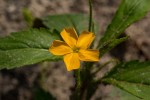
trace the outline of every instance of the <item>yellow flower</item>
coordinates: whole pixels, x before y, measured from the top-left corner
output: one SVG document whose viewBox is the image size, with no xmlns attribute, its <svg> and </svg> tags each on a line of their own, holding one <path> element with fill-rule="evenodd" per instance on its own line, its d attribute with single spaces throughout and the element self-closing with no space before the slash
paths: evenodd
<svg viewBox="0 0 150 100">
<path fill-rule="evenodd" d="M 99 51 L 97 50 L 88 49 L 88 48 L 92 42 L 94 40 L 95 36 L 92 32 L 83 31 L 80 35 L 79 38 L 74 28 L 65 28 L 60 34 L 64 41 L 57 40 L 53 41 L 53 42 L 49 49 L 50 52 L 55 55 L 59 55 L 62 56 L 63 54 L 63 59 L 67 68 L 68 71 L 75 69 L 79 69 L 80 67 L 80 60 L 83 61 L 99 61 Z"/>
</svg>

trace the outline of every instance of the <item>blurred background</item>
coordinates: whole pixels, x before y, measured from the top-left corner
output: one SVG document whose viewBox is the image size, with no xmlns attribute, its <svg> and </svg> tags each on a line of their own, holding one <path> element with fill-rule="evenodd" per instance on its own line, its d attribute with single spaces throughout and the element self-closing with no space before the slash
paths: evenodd
<svg viewBox="0 0 150 100">
<path fill-rule="evenodd" d="M 74 82 L 72 72 L 67 72 L 63 62 L 54 63 L 50 63 L 44 62 L 46 63 L 42 63 L 26 67 L 22 67 L 17 69 L 8 70 L 4 69 L 0 71 L 0 100 L 34 100 L 34 88 L 40 86 L 48 92 L 58 100 L 69 100 L 69 97 L 74 86 Z M 23 18 L 22 9 L 25 8 L 29 9 L 34 17 L 40 18 L 50 14 L 74 13 L 81 13 L 88 14 L 88 0 L 0 0 L 0 36 L 4 36 L 8 35 L 12 32 L 19 31 L 27 28 L 27 25 Z M 117 58 L 121 61 L 138 60 L 143 61 L 150 60 L 150 12 L 143 19 L 130 26 L 124 33 L 124 35 L 129 35 L 130 37 L 128 41 L 124 42 L 116 47 L 109 53 L 105 54 L 103 58 L 101 58 L 101 63 L 108 61 L 113 58 Z M 101 37 L 104 33 L 108 24 L 109 24 L 121 0 L 93 0 L 93 16 L 96 21 L 99 25 L 99 37 Z M 109 94 L 111 90 L 111 86 L 106 86 L 100 85 L 100 86 L 96 93 L 91 100 L 101 100 L 99 98 L 103 98 L 102 100 L 120 100 L 119 97 L 110 99 Z"/>
</svg>

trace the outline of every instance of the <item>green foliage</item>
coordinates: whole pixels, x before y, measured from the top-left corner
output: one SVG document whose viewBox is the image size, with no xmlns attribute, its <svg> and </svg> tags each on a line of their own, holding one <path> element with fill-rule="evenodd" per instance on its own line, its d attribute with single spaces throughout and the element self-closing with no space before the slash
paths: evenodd
<svg viewBox="0 0 150 100">
<path fill-rule="evenodd" d="M 50 31 L 43 29 L 40 30 L 36 29 L 30 29 L 26 31 L 16 32 L 12 33 L 11 35 L 0 39 L 0 69 L 7 68 L 9 68 L 8 69 L 17 67 L 27 65 L 36 63 L 47 60 L 56 60 L 61 59 L 51 54 L 48 50 L 49 47 L 53 40 L 60 39 L 59 34 L 50 32 Z"/>
<path fill-rule="evenodd" d="M 144 17 L 149 10 L 150 10 L 150 5 L 149 7 L 150 1 L 150 0 L 122 0 L 122 1 L 112 21 L 109 26 L 108 26 L 106 31 L 99 44 L 99 46 L 104 44 L 108 42 L 107 41 L 115 39 L 123 32 L 124 32 L 125 29 L 134 22 Z"/>
<path fill-rule="evenodd" d="M 100 57 L 104 54 L 109 51 L 117 45 L 128 39 L 128 37 L 124 37 L 119 39 L 114 39 L 106 42 L 105 44 L 101 45 L 100 49 L 99 47 L 100 53 Z"/>
<path fill-rule="evenodd" d="M 149 77 L 150 73 L 150 62 L 144 62 L 142 63 L 135 61 L 134 62 L 122 63 L 116 66 L 108 75 L 103 78 L 103 82 L 104 82 L 115 85 L 116 86 L 136 96 L 140 98 L 144 98 L 144 100 L 148 100 L 149 99 L 150 87 L 150 81 Z M 122 2 L 115 15 L 111 23 L 108 27 L 102 39 L 101 40 L 99 45 L 101 53 L 101 56 L 106 52 L 110 50 L 113 47 L 117 45 L 123 41 L 127 39 L 123 38 L 119 39 L 116 39 L 129 25 L 145 16 L 145 14 L 149 11 L 150 7 L 150 5 L 149 7 L 150 1 L 148 0 L 122 0 Z"/>
<path fill-rule="evenodd" d="M 78 33 L 80 33 L 84 30 L 87 30 L 88 28 L 88 16 L 81 14 L 61 14 L 59 15 L 50 15 L 44 18 L 43 17 L 43 21 L 44 25 L 53 30 L 54 29 L 58 30 L 59 32 L 63 30 L 64 28 L 69 27 L 74 27 Z"/>
<path fill-rule="evenodd" d="M 26 8 L 25 7 L 22 11 L 24 19 L 29 27 L 31 27 L 33 25 L 34 17 L 33 17 L 31 12 Z"/>
<path fill-rule="evenodd" d="M 51 54 L 48 50 L 52 41 L 57 40 L 61 40 L 61 36 L 57 33 L 61 31 L 67 27 L 74 27 L 77 31 L 79 33 L 89 28 L 90 30 L 95 31 L 96 24 L 95 27 L 91 19 L 86 15 L 80 14 L 61 14 L 59 15 L 50 15 L 43 18 L 40 24 L 44 24 L 44 25 L 51 30 L 45 29 L 30 29 L 25 31 L 15 32 L 8 36 L 0 38 L 0 69 L 6 68 L 9 69 L 32 64 L 38 63 L 44 61 L 55 61 L 61 59 L 61 57 L 55 56 Z M 101 79 L 99 79 L 100 81 L 108 84 L 112 84 L 129 93 L 135 96 L 136 100 L 138 100 L 136 96 L 145 100 L 149 100 L 150 88 L 150 62 L 144 62 L 132 61 L 125 63 L 121 63 L 116 66 L 106 75 Z M 117 45 L 124 41 L 128 39 L 128 37 L 118 38 L 125 29 L 130 25 L 136 21 L 144 17 L 150 9 L 150 0 L 122 0 L 122 1 L 112 21 L 109 26 L 108 26 L 104 35 L 101 39 L 99 43 L 98 47 L 100 51 L 100 57 L 107 52 Z M 87 63 L 84 65 L 83 63 L 83 68 L 79 74 L 78 74 L 77 78 L 82 79 L 82 81 L 77 89 L 78 89 L 77 94 L 87 97 L 89 100 L 95 92 L 97 87 L 99 83 L 94 81 L 95 76 L 91 74 L 91 70 L 93 63 Z M 56 100 L 51 95 L 43 90 L 38 89 L 36 94 L 36 100 L 50 100 L 48 99 Z M 33 26 L 34 28 L 33 21 L 34 19 L 31 13 L 26 9 L 23 10 L 24 17 L 29 27 Z M 92 8 L 90 10 L 90 18 L 92 18 Z M 36 24 L 38 27 L 42 26 Z M 129 96 L 133 98 L 133 96 Z"/>
<path fill-rule="evenodd" d="M 134 95 L 140 98 L 143 98 L 144 100 L 148 100 L 150 91 L 150 77 L 149 79 L 150 71 L 150 61 L 146 62 L 130 61 L 132 62 L 122 63 L 121 63 L 115 67 L 103 78 L 103 82 L 109 83 L 114 85 Z"/>
<path fill-rule="evenodd" d="M 120 89 L 116 87 L 112 87 L 111 93 L 107 96 L 110 98 L 112 99 L 110 100 L 116 100 L 117 97 L 117 100 L 142 100 L 137 97 L 132 95 L 127 92 Z"/>
</svg>

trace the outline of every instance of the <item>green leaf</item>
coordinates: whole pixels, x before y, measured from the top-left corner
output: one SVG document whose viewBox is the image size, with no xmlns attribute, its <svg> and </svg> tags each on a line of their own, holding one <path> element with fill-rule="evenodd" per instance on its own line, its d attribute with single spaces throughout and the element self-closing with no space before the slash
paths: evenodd
<svg viewBox="0 0 150 100">
<path fill-rule="evenodd" d="M 117 100 L 142 100 L 138 98 L 137 97 L 132 95 L 127 92 L 120 89 L 116 87 L 112 87 L 112 89 L 110 93 L 109 93 L 107 97 L 110 98 L 107 100 L 116 100 L 117 97 Z"/>
<path fill-rule="evenodd" d="M 22 11 L 24 19 L 29 27 L 31 27 L 33 25 L 34 17 L 33 17 L 31 12 L 28 10 L 30 9 L 24 8 Z"/>
<path fill-rule="evenodd" d="M 69 27 L 73 27 L 78 31 L 76 32 L 80 33 L 85 30 L 88 30 L 88 16 L 81 14 L 61 14 L 59 15 L 50 15 L 46 17 L 43 18 L 43 21 L 44 25 L 51 29 L 55 29 L 59 31 L 59 32 L 63 30 L 64 28 Z"/>
<path fill-rule="evenodd" d="M 111 39 L 115 39 L 123 32 L 124 32 L 125 29 L 134 22 L 144 17 L 150 9 L 149 3 L 150 5 L 150 0 L 122 0 L 122 1 L 112 21 L 109 26 L 108 26 L 106 31 L 99 44 L 100 44 L 99 46 L 108 41 Z"/>
<path fill-rule="evenodd" d="M 56 56 L 55 56 L 51 54 L 48 50 L 49 47 L 53 40 L 60 39 L 59 34 L 55 33 L 52 34 L 50 31 L 43 29 L 40 30 L 36 29 L 30 29 L 26 31 L 16 32 L 13 33 L 9 36 L 7 36 L 3 38 L 0 38 L 0 69 L 7 68 L 9 69 L 22 66 L 36 63 L 47 60 L 51 60 L 51 61 L 55 60 L 59 60 L 61 58 Z"/>
<path fill-rule="evenodd" d="M 145 100 L 149 100 L 150 86 L 150 61 L 146 62 L 130 61 L 132 62 L 122 63 L 121 63 L 115 67 L 114 68 L 114 69 L 109 72 L 103 79 L 103 82 L 112 84 L 132 94 L 136 96 Z"/>
<path fill-rule="evenodd" d="M 107 52 L 113 48 L 117 45 L 123 42 L 128 39 L 128 37 L 124 37 L 119 39 L 114 39 L 109 41 L 102 45 L 101 46 L 99 50 L 100 50 L 100 57 Z"/>
</svg>

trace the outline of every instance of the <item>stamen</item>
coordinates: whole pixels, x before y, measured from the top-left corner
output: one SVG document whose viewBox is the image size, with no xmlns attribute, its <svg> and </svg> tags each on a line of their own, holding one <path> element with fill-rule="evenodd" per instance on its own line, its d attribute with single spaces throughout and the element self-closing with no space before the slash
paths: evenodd
<svg viewBox="0 0 150 100">
<path fill-rule="evenodd" d="M 79 51 L 79 48 L 75 47 L 74 49 L 73 47 L 73 52 L 76 53 L 80 52 Z"/>
</svg>

